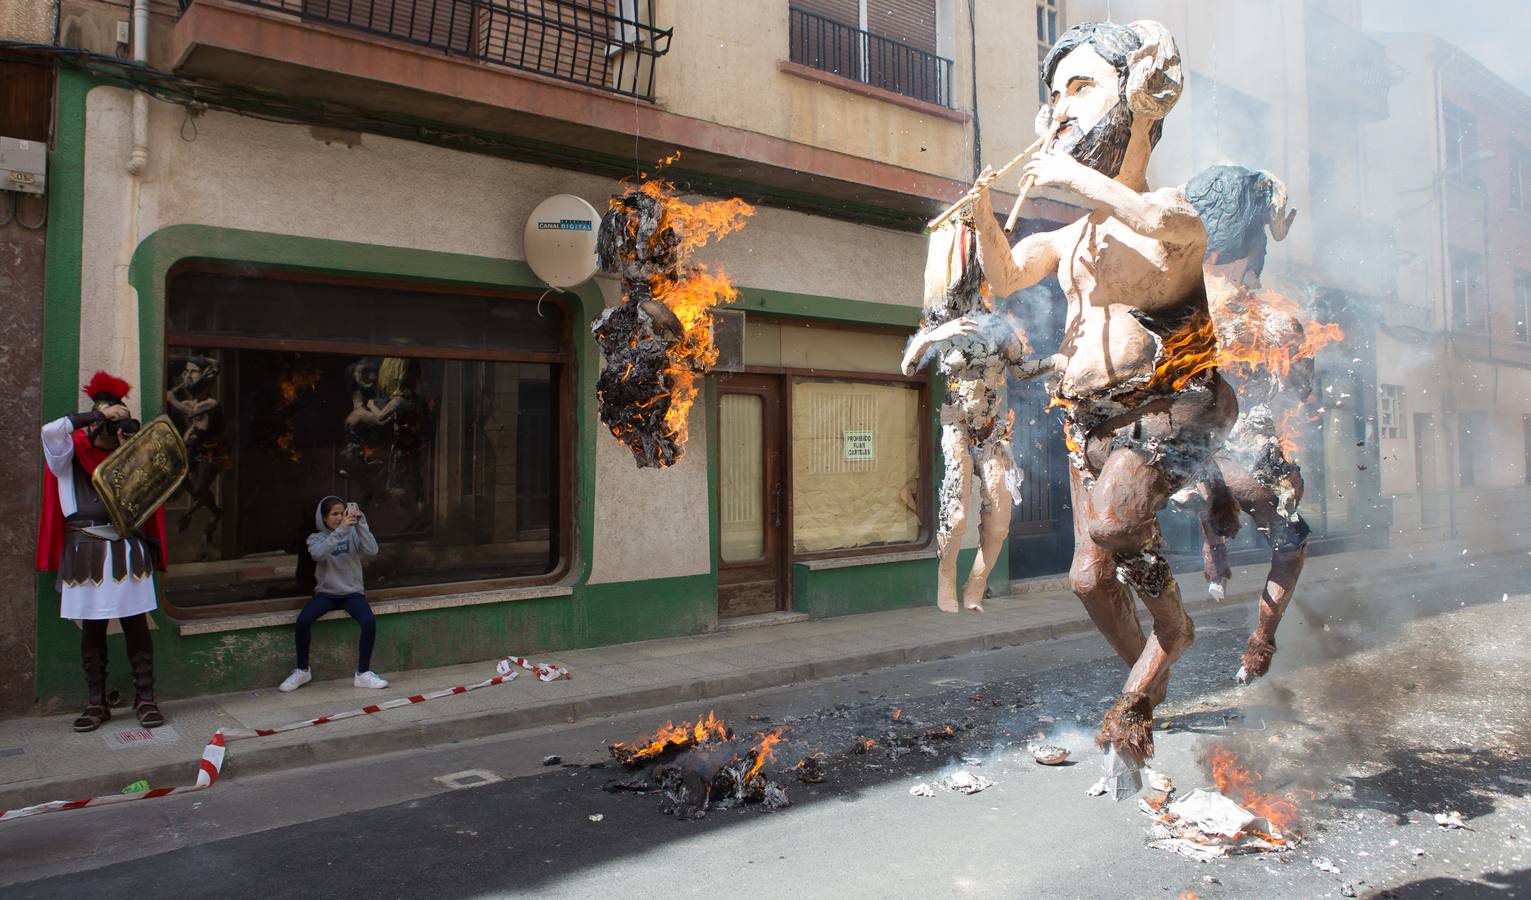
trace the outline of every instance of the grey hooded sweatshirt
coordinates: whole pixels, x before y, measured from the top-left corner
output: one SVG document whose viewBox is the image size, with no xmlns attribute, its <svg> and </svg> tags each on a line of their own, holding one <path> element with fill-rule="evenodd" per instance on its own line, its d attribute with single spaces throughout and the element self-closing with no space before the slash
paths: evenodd
<svg viewBox="0 0 1531 900">
<path fill-rule="evenodd" d="M 336 596 L 340 596 L 364 592 L 362 556 L 375 556 L 378 552 L 378 543 L 368 527 L 364 514 L 354 526 L 343 525 L 331 531 L 324 522 L 324 509 L 340 498 L 329 496 L 321 500 L 314 516 L 319 531 L 307 537 L 307 550 L 316 564 L 316 582 L 315 593 Z"/>
</svg>

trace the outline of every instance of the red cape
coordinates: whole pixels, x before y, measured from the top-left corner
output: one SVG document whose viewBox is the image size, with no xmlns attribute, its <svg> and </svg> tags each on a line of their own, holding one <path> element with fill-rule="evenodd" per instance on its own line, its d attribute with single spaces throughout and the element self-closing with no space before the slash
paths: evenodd
<svg viewBox="0 0 1531 900">
<path fill-rule="evenodd" d="M 63 545 L 65 520 L 59 499 L 59 481 L 45 463 L 44 468 L 44 487 L 35 565 L 38 571 L 57 571 Z M 98 465 L 110 455 L 109 451 L 102 450 L 91 443 L 84 428 L 73 431 L 74 456 L 79 462 L 87 475 L 92 475 Z M 165 571 L 164 559 L 167 552 L 163 508 L 157 508 L 142 528 L 143 535 L 158 545 L 156 565 L 160 571 Z"/>
</svg>

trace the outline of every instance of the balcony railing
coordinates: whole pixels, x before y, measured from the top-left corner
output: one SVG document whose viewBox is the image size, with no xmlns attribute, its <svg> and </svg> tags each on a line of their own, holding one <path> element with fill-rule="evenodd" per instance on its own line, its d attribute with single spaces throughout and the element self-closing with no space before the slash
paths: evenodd
<svg viewBox="0 0 1531 900">
<path fill-rule="evenodd" d="M 236 0 L 252 6 L 289 13 L 307 21 L 346 28 L 459 56 L 646 100 L 653 100 L 655 59 L 667 53 L 673 30 L 654 27 L 653 0 Z M 182 12 L 197 0 L 179 0 Z"/>
<path fill-rule="evenodd" d="M 790 62 L 834 74 L 915 99 L 947 107 L 952 107 L 952 61 L 904 43 L 878 35 L 795 8 L 790 8 Z"/>
</svg>

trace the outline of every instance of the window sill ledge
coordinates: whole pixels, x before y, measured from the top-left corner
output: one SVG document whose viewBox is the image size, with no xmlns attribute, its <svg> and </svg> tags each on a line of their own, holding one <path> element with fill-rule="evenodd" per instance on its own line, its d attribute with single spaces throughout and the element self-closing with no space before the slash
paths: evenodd
<svg viewBox="0 0 1531 900">
<path fill-rule="evenodd" d="M 801 566 L 810 571 L 820 571 L 856 567 L 886 563 L 936 559 L 939 555 L 934 547 L 896 553 L 886 553 L 797 561 L 794 565 Z"/>
<path fill-rule="evenodd" d="M 504 589 L 429 597 L 386 600 L 371 604 L 373 611 L 377 616 L 551 597 L 572 596 L 573 586 L 563 584 Z M 297 618 L 300 610 L 288 610 L 279 612 L 243 614 L 217 618 L 185 621 L 177 623 L 178 633 L 183 636 L 220 633 L 243 630 L 291 625 Z M 320 618 L 346 617 L 344 610 L 336 610 Z"/>
<path fill-rule="evenodd" d="M 967 122 L 970 117 L 966 112 L 913 98 L 838 75 L 782 59 L 779 63 L 779 70 L 786 74 L 818 82 L 850 92 L 877 99 L 946 120 L 961 123 Z"/>
</svg>

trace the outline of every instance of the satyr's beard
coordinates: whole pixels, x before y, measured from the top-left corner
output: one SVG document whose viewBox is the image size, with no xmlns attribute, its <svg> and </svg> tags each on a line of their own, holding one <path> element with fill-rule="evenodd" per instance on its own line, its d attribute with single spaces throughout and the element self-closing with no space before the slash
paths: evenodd
<svg viewBox="0 0 1531 900">
<path fill-rule="evenodd" d="M 1111 178 L 1115 178 L 1120 173 L 1131 136 L 1133 120 L 1132 112 L 1125 102 L 1120 102 L 1114 106 L 1091 128 L 1071 143 L 1064 143 L 1059 147 L 1077 161 Z"/>
</svg>

